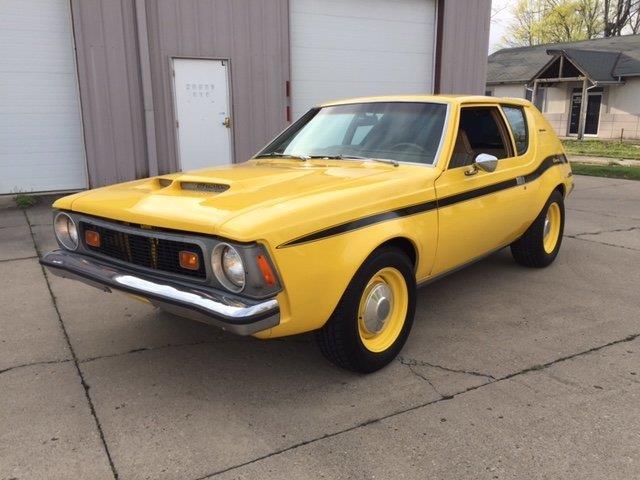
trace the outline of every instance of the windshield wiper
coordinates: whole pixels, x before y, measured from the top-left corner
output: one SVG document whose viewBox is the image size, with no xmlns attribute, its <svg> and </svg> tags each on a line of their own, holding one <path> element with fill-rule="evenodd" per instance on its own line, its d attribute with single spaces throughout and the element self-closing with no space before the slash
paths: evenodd
<svg viewBox="0 0 640 480">
<path fill-rule="evenodd" d="M 397 167 L 400 163 L 395 160 L 391 159 L 376 158 L 352 155 L 313 155 L 308 157 L 311 159 L 335 159 L 339 160 L 348 159 L 362 160 L 373 161 L 383 163 L 390 164 Z"/>
<path fill-rule="evenodd" d="M 309 160 L 307 159 L 313 158 L 312 157 L 305 155 L 293 155 L 274 152 L 270 152 L 270 153 L 261 154 L 256 156 L 255 158 L 270 158 L 274 157 L 281 158 L 285 158 L 298 159 L 304 161 Z"/>
</svg>

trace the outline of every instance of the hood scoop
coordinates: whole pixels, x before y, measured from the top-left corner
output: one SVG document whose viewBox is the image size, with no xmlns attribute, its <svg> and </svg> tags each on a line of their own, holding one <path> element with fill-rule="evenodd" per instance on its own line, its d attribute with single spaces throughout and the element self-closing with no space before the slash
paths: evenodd
<svg viewBox="0 0 640 480">
<path fill-rule="evenodd" d="M 199 182 L 187 181 L 181 181 L 180 184 L 180 188 L 184 190 L 211 193 L 220 193 L 224 192 L 230 188 L 230 185 L 226 184 L 216 183 Z"/>
</svg>

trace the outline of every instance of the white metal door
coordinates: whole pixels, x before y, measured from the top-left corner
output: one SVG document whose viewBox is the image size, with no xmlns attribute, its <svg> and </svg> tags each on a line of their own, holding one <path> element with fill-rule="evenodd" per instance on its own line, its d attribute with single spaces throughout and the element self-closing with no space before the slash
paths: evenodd
<svg viewBox="0 0 640 480">
<path fill-rule="evenodd" d="M 173 59 L 175 105 L 177 136 L 180 167 L 183 171 L 232 163 L 231 132 L 231 120 L 229 102 L 228 68 L 227 61 L 203 59 L 177 59 Z"/>
<path fill-rule="evenodd" d="M 82 189 L 87 187 L 86 165 L 69 0 L 0 0 L 0 193 L 53 191 Z"/>
<path fill-rule="evenodd" d="M 331 100 L 357 96 L 418 93 L 427 94 L 433 92 L 433 73 L 435 42 L 436 0 L 290 0 L 291 90 L 292 111 L 294 120 L 315 104 Z"/>
</svg>

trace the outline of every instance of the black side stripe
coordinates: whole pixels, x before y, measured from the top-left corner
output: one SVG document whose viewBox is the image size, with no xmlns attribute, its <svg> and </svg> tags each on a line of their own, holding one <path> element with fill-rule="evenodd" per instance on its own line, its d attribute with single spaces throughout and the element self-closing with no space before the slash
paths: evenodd
<svg viewBox="0 0 640 480">
<path fill-rule="evenodd" d="M 555 165 L 567 162 L 566 156 L 561 154 L 548 157 L 531 173 L 484 187 L 443 198 L 434 200 L 368 216 L 324 229 L 281 244 L 276 248 L 282 248 L 319 240 L 328 237 L 345 233 L 372 225 L 377 223 L 426 212 L 438 208 L 443 208 L 458 203 L 534 181 L 540 177 L 544 172 Z"/>
</svg>

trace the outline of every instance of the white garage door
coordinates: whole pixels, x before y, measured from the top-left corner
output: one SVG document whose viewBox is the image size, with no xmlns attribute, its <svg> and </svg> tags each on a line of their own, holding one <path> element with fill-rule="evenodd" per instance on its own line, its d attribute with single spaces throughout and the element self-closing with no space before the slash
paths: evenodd
<svg viewBox="0 0 640 480">
<path fill-rule="evenodd" d="M 86 169 L 74 53 L 69 0 L 0 0 L 0 193 L 29 192 L 80 189 L 86 187 Z"/>
<path fill-rule="evenodd" d="M 435 45 L 435 21 L 436 13 L 435 0 L 290 0 L 291 79 L 291 100 L 294 120 L 315 104 L 335 99 L 358 96 L 418 93 L 431 93 L 433 89 L 433 72 Z"/>
</svg>

